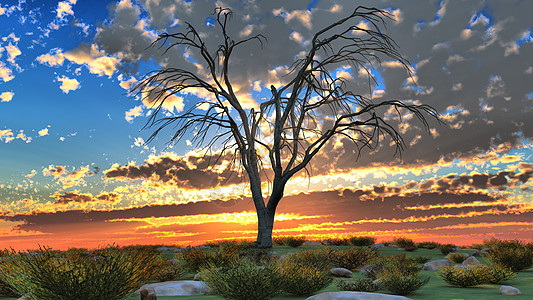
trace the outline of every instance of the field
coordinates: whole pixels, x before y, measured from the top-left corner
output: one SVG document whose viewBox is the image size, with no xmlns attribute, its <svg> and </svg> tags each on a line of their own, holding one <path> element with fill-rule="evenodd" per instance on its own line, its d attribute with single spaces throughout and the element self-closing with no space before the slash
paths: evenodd
<svg viewBox="0 0 533 300">
<path fill-rule="evenodd" d="M 503 296 L 499 294 L 499 287 L 502 285 L 509 285 L 520 289 L 522 296 L 526 298 L 533 297 L 533 267 L 524 271 L 519 272 L 516 277 L 502 284 L 485 284 L 472 287 L 454 287 L 446 283 L 438 276 L 436 271 L 428 271 L 422 270 L 420 275 L 425 276 L 429 276 L 430 280 L 426 285 L 407 296 L 413 299 L 442 300 L 459 299 L 471 300 L 482 299 L 501 299 Z M 382 247 L 377 251 L 386 256 L 390 256 L 404 253 L 406 257 L 413 257 L 422 256 L 429 257 L 431 261 L 444 258 L 444 255 L 437 249 L 431 249 L 420 248 L 409 252 L 391 247 Z M 316 248 L 326 246 L 312 246 L 304 245 L 296 248 L 292 248 L 288 246 L 279 246 L 275 245 L 272 250 L 276 256 L 279 256 L 293 252 Z M 199 295 L 195 296 L 157 296 L 161 300 L 183 300 L 196 299 L 200 300 L 221 299 L 225 299 L 219 296 L 209 295 Z M 272 299 L 279 300 L 288 300 L 305 299 L 309 296 L 294 296 L 287 294 L 282 294 Z M 318 292 L 339 291 L 334 282 Z M 178 280 L 192 280 L 195 274 L 192 272 L 185 272 Z M 164 251 L 161 255 L 165 258 L 169 259 L 175 256 L 174 252 L 170 251 Z M 355 271 L 352 278 L 334 279 L 337 280 L 351 280 L 364 277 Z M 338 250 L 353 248 L 353 246 L 330 246 Z M 125 300 L 139 299 L 139 296 L 129 295 Z M 484 257 L 478 258 L 481 262 L 487 264 L 489 263 Z M 16 298 L 4 298 L 0 297 L 3 300 L 16 300 Z M 388 293 L 383 291 L 377 291 L 380 293 Z"/>
</svg>

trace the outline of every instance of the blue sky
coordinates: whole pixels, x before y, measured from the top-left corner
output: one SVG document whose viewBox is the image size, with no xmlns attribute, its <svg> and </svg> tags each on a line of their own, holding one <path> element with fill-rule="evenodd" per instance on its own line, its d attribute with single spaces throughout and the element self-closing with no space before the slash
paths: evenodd
<svg viewBox="0 0 533 300">
<path fill-rule="evenodd" d="M 210 238 L 253 237 L 253 214 L 238 215 L 250 211 L 246 184 L 235 178 L 225 178 L 221 170 L 230 168 L 225 160 L 212 168 L 203 163 L 201 150 L 189 142 L 191 135 L 168 148 L 169 130 L 145 146 L 152 130 L 141 130 L 152 112 L 150 104 L 126 93 L 146 72 L 170 65 L 201 71 L 201 56 L 183 49 L 164 55 L 161 49 L 148 47 L 159 33 L 181 31 L 188 21 L 206 36 L 211 47 L 218 41 L 212 15 L 216 3 L 209 1 L 2 1 L 0 8 L 0 215 L 4 219 L 0 231 L 6 244 L 33 245 L 44 237 L 62 247 L 81 239 L 82 232 L 95 230 L 90 246 L 116 239 L 125 243 L 138 242 L 126 232 L 156 232 L 177 242 L 192 243 Z M 353 146 L 340 138 L 332 140 L 329 148 L 314 159 L 311 178 L 297 177 L 287 186 L 287 196 L 293 197 L 282 210 L 292 225 L 279 228 L 281 233 L 296 234 L 314 226 L 324 226 L 316 220 L 324 208 L 317 201 L 308 212 L 299 212 L 296 203 L 307 195 L 328 194 L 334 201 L 376 201 L 374 215 L 358 215 L 356 203 L 351 210 L 324 212 L 330 223 L 341 220 L 355 226 L 330 229 L 334 234 L 370 233 L 360 220 L 375 220 L 401 218 L 411 226 L 370 232 L 378 237 L 403 234 L 422 239 L 479 241 L 492 235 L 507 236 L 515 232 L 531 233 L 523 228 L 533 206 L 531 195 L 533 119 L 533 67 L 531 3 L 526 1 L 466 1 L 431 1 L 420 3 L 384 1 L 361 1 L 361 5 L 374 5 L 391 13 L 386 31 L 398 44 L 399 50 L 411 63 L 412 78 L 394 61 L 383 59 L 381 64 L 369 66 L 379 85 L 370 84 L 354 66 L 339 66 L 332 72 L 350 81 L 348 88 L 379 101 L 390 99 L 433 105 L 447 124 L 430 123 L 429 134 L 409 117 L 399 126 L 408 147 L 400 161 L 386 146 L 355 160 Z M 354 10 L 352 1 L 231 1 L 222 3 L 233 9 L 231 34 L 239 39 L 261 33 L 269 39 L 263 49 L 253 43 L 236 54 L 231 77 L 248 109 L 269 98 L 270 85 L 282 85 L 289 66 L 308 49 L 313 33 Z M 173 97 L 162 112 L 168 116 L 182 112 L 207 94 L 196 90 Z M 222 234 L 209 219 L 227 213 L 229 218 L 251 218 L 251 229 Z M 200 229 L 175 225 L 182 215 L 196 216 Z M 225 201 L 243 200 L 228 211 L 207 204 L 217 199 Z M 100 220 L 66 217 L 80 212 L 111 215 Z M 455 234 L 433 234 L 429 228 L 452 226 Z M 487 229 L 484 234 L 460 233 L 468 227 Z M 151 210 L 176 211 L 156 218 Z M 391 211 L 377 211 L 383 201 L 390 204 Z M 426 209 L 415 210 L 406 208 L 415 202 Z M 343 190 L 353 191 L 354 199 L 344 197 Z M 399 218 L 392 202 L 403 208 Z M 424 215 L 443 216 L 431 222 Z"/>
</svg>

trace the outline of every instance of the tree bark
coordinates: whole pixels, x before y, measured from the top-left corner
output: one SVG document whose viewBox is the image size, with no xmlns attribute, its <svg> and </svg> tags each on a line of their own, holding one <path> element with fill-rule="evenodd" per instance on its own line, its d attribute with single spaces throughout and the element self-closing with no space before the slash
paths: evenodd
<svg viewBox="0 0 533 300">
<path fill-rule="evenodd" d="M 257 242 L 259 248 L 272 248 L 272 236 L 275 213 L 275 210 L 271 210 L 267 208 L 262 209 L 257 211 L 258 223 L 258 229 Z"/>
</svg>

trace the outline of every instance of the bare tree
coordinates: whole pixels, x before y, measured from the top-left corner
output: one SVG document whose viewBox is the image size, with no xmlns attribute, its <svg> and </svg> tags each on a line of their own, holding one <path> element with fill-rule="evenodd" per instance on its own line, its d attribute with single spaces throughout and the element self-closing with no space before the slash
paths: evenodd
<svg viewBox="0 0 533 300">
<path fill-rule="evenodd" d="M 148 74 L 131 90 L 132 94 L 152 101 L 154 109 L 145 127 L 156 127 L 148 142 L 156 137 L 163 129 L 172 124 L 177 128 L 169 143 L 176 143 L 188 132 L 194 130 L 193 142 L 206 147 L 211 147 L 216 144 L 222 145 L 222 153 L 232 149 L 235 157 L 242 165 L 247 174 L 258 219 L 258 229 L 257 242 L 260 247 L 272 247 L 272 233 L 276 208 L 284 194 L 284 188 L 291 177 L 306 169 L 312 159 L 332 137 L 340 135 L 354 142 L 360 154 L 362 148 L 374 149 L 384 139 L 390 139 L 398 154 L 404 149 L 404 142 L 391 118 L 383 116 L 383 111 L 393 112 L 400 120 L 407 113 L 416 117 L 422 124 L 425 130 L 429 129 L 425 114 L 439 119 L 437 111 L 428 105 L 418 105 L 404 101 L 392 100 L 375 103 L 369 97 L 347 90 L 345 79 L 336 77 L 332 72 L 340 66 L 350 64 L 356 68 L 366 70 L 369 79 L 373 79 L 370 69 L 373 64 L 380 64 L 383 57 L 400 62 L 411 75 L 409 62 L 398 52 L 395 42 L 381 30 L 390 15 L 387 11 L 359 6 L 349 15 L 315 33 L 305 57 L 294 61 L 284 85 L 277 88 L 271 85 L 271 98 L 261 103 L 257 109 L 244 109 L 232 85 L 230 76 L 231 56 L 236 48 L 254 40 L 262 43 L 267 40 L 260 34 L 236 42 L 228 35 L 227 26 L 232 13 L 229 9 L 219 8 L 215 11 L 216 25 L 221 32 L 222 40 L 217 49 L 211 52 L 200 34 L 188 23 L 185 31 L 172 34 L 164 33 L 152 44 L 165 48 L 165 53 L 174 47 L 183 46 L 200 54 L 205 72 L 193 72 L 180 68 L 166 67 Z M 161 116 L 162 105 L 170 96 L 190 89 L 201 89 L 213 96 L 211 100 L 203 99 L 184 112 L 173 116 Z M 263 165 L 271 170 L 270 195 L 267 200 L 263 198 L 261 170 Z M 318 125 L 326 114 L 331 123 L 328 127 Z M 358 27 L 359 21 L 365 21 L 368 26 Z"/>
</svg>

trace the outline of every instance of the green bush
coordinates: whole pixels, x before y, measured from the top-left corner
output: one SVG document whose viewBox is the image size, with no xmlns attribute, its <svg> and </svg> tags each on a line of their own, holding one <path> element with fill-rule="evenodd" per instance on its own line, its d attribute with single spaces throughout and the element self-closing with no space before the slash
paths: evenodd
<svg viewBox="0 0 533 300">
<path fill-rule="evenodd" d="M 158 269 L 154 275 L 151 279 L 155 280 L 159 282 L 170 281 L 177 279 L 183 275 L 183 270 L 181 266 L 169 260 L 164 259 L 160 257 L 157 260 Z"/>
<path fill-rule="evenodd" d="M 378 290 L 379 288 L 374 282 L 372 279 L 368 278 L 360 278 L 354 281 L 348 281 L 340 280 L 336 282 L 336 284 L 337 288 L 343 291 L 351 291 L 370 292 L 374 292 Z"/>
<path fill-rule="evenodd" d="M 276 258 L 271 254 L 270 249 L 253 248 L 251 248 L 240 252 L 239 256 L 242 258 L 246 258 L 253 262 L 257 264 L 272 262 Z"/>
<path fill-rule="evenodd" d="M 453 253 L 449 253 L 446 257 L 451 261 L 455 263 L 461 263 L 469 257 L 469 255 L 465 253 L 455 252 L 451 252 Z"/>
<path fill-rule="evenodd" d="M 287 237 L 285 241 L 285 245 L 295 248 L 300 246 L 304 244 L 306 239 L 304 238 L 306 237 Z"/>
<path fill-rule="evenodd" d="M 411 239 L 400 237 L 399 238 L 395 238 L 392 243 L 396 245 L 401 248 L 408 249 L 416 249 L 416 245 L 414 241 Z"/>
<path fill-rule="evenodd" d="M 378 251 L 365 248 L 350 248 L 352 249 L 341 250 L 332 252 L 331 258 L 335 267 L 339 267 L 348 269 L 353 270 L 361 267 L 367 264 L 378 256 Z"/>
<path fill-rule="evenodd" d="M 157 265 L 153 263 L 155 259 L 152 252 L 137 250 L 121 250 L 114 246 L 94 251 L 88 254 L 80 255 L 72 255 L 64 252 L 52 251 L 48 248 L 41 248 L 34 253 L 24 252 L 18 254 L 13 250 L 0 266 L 0 272 L 5 276 L 6 282 L 12 286 L 18 294 L 27 296 L 30 300 L 45 299 L 69 300 L 76 299 L 82 300 L 121 299 L 136 289 L 144 282 L 152 277 L 157 269 Z"/>
<path fill-rule="evenodd" d="M 501 283 L 505 281 L 509 280 L 517 276 L 517 273 L 513 272 L 510 268 L 500 265 L 492 265 L 490 269 L 488 270 L 490 277 L 491 278 L 489 282 L 494 284 Z"/>
<path fill-rule="evenodd" d="M 382 272 L 389 270 L 394 270 L 395 272 L 407 275 L 418 275 L 422 268 L 414 259 L 410 258 L 406 258 L 405 255 L 393 255 L 395 256 L 383 257 L 379 257 L 365 268 L 365 272 L 366 276 L 372 279 L 377 279 Z"/>
<path fill-rule="evenodd" d="M 239 251 L 237 246 L 233 246 L 230 244 L 213 248 L 209 249 L 204 249 L 190 248 L 182 250 L 180 254 L 180 258 L 184 263 L 185 267 L 190 271 L 194 272 L 198 272 L 202 268 L 206 267 L 210 265 L 214 265 L 218 267 L 229 266 L 236 262 L 239 258 Z"/>
<path fill-rule="evenodd" d="M 439 269 L 438 274 L 444 281 L 451 285 L 457 286 L 464 287 L 474 286 L 488 283 L 492 281 L 492 279 L 490 271 L 491 267 L 487 265 L 468 265 L 466 266 L 447 266 Z"/>
<path fill-rule="evenodd" d="M 286 237 L 273 237 L 272 240 L 273 244 L 282 246 L 285 245 L 285 241 Z"/>
<path fill-rule="evenodd" d="M 421 248 L 430 249 L 434 249 L 438 247 L 439 245 L 439 243 L 435 242 L 419 242 L 421 243 L 416 243 L 416 247 Z"/>
<path fill-rule="evenodd" d="M 328 247 L 319 247 L 321 248 L 316 248 L 299 251 L 286 256 L 284 263 L 290 263 L 304 266 L 309 265 L 315 266 L 323 270 L 328 270 L 334 266 L 332 261 L 332 257 L 334 252 L 335 251 Z"/>
<path fill-rule="evenodd" d="M 389 291 L 394 294 L 399 295 L 407 295 L 417 290 L 429 282 L 430 277 L 422 277 L 417 274 L 411 274 L 402 272 L 397 269 L 387 269 L 382 271 L 379 275 L 377 279 L 379 283 L 385 290 Z"/>
<path fill-rule="evenodd" d="M 279 266 L 275 264 L 268 264 L 264 267 L 260 267 L 246 259 L 241 259 L 229 267 L 217 267 L 212 265 L 207 268 L 202 270 L 202 278 L 206 285 L 217 292 L 217 294 L 226 299 L 245 300 L 253 299 L 262 300 L 271 299 L 280 293 L 284 283 Z"/>
<path fill-rule="evenodd" d="M 492 240 L 485 242 L 492 250 L 487 253 L 487 257 L 493 264 L 506 266 L 514 272 L 525 270 L 533 266 L 533 244 L 527 244 L 519 240 L 512 240 L 508 241 L 502 240 Z"/>
<path fill-rule="evenodd" d="M 329 272 L 318 266 L 312 265 L 301 265 L 293 263 L 283 263 L 281 271 L 284 283 L 282 288 L 285 292 L 296 295 L 309 295 L 329 285 L 332 281 L 333 277 L 329 275 Z"/>
<path fill-rule="evenodd" d="M 344 238 L 333 238 L 331 239 L 327 239 L 323 241 L 323 244 L 330 246 L 348 246 L 349 244 L 348 239 Z"/>
<path fill-rule="evenodd" d="M 370 246 L 376 243 L 376 238 L 368 236 L 358 236 L 360 237 L 355 236 L 354 237 L 350 237 L 348 240 L 348 243 L 353 246 Z"/>
<path fill-rule="evenodd" d="M 427 256 L 416 256 L 411 258 L 415 263 L 420 264 L 425 264 L 425 263 L 430 261 L 431 259 L 431 257 Z"/>
<path fill-rule="evenodd" d="M 444 256 L 445 254 L 445 256 L 455 251 L 455 245 L 451 244 L 442 244 L 437 247 Z"/>
</svg>

